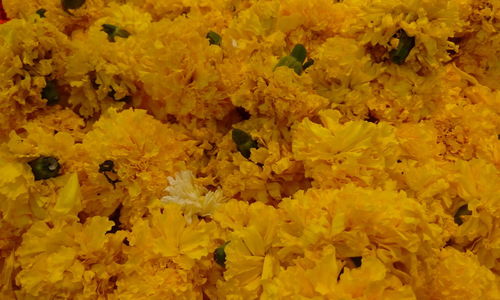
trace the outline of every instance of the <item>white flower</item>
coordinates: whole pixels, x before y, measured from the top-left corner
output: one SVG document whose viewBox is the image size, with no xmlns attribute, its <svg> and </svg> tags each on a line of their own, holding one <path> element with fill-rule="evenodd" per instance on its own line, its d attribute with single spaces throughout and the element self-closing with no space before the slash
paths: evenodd
<svg viewBox="0 0 500 300">
<path fill-rule="evenodd" d="M 215 210 L 221 203 L 225 201 L 222 191 L 218 189 L 215 191 L 209 191 L 204 187 L 195 183 L 193 173 L 190 171 L 181 171 L 176 174 L 175 177 L 168 177 L 169 186 L 164 190 L 169 194 L 161 198 L 162 203 L 176 203 L 182 207 L 186 220 L 190 223 L 194 216 L 207 216 L 212 215 Z"/>
</svg>

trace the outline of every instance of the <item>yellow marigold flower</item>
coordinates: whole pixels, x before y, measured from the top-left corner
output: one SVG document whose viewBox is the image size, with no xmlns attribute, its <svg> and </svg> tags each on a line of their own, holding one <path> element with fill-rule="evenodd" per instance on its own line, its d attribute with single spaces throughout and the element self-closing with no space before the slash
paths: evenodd
<svg viewBox="0 0 500 300">
<path fill-rule="evenodd" d="M 278 211 L 274 208 L 258 202 L 250 205 L 238 205 L 233 201 L 227 203 L 228 207 L 222 206 L 220 211 L 215 214 L 214 219 L 221 222 L 223 227 L 229 225 L 234 231 L 229 234 L 227 238 L 229 242 L 225 248 L 226 258 L 224 277 L 225 281 L 217 283 L 220 288 L 221 297 L 226 293 L 232 293 L 236 292 L 245 295 L 258 295 L 262 290 L 262 284 L 271 281 L 276 275 L 279 270 L 279 261 L 277 255 L 278 234 L 281 226 L 281 219 Z M 238 207 L 243 210 L 239 220 L 234 217 L 235 224 L 233 225 L 224 220 L 227 214 L 231 214 L 231 208 Z M 238 292 L 233 287 L 236 287 L 242 291 Z M 224 297 L 229 297 L 229 295 L 224 295 Z"/>
<path fill-rule="evenodd" d="M 78 1 L 84 3 L 77 9 L 70 9 L 65 11 L 62 3 L 67 1 L 38 0 L 23 4 L 14 0 L 3 0 L 3 4 L 8 16 L 11 18 L 26 18 L 29 16 L 36 16 L 36 12 L 42 8 L 46 10 L 44 20 L 51 23 L 58 28 L 59 31 L 71 33 L 73 30 L 81 28 L 86 28 L 102 15 L 104 7 L 112 1 L 108 0 L 92 0 Z"/>
<path fill-rule="evenodd" d="M 482 160 L 475 159 L 468 162 L 462 161 L 458 161 L 455 166 L 457 171 L 453 185 L 462 202 L 453 207 L 455 213 L 459 205 L 467 204 L 467 209 L 471 211 L 471 215 L 465 218 L 463 224 L 460 225 L 453 239 L 454 242 L 476 254 L 479 261 L 482 265 L 493 270 L 500 270 L 500 265 L 498 262 L 500 246 L 500 231 L 495 224 L 498 220 L 500 209 L 498 202 L 497 182 L 500 182 L 500 173 L 496 167 Z"/>
<path fill-rule="evenodd" d="M 388 179 L 387 169 L 394 167 L 399 150 L 393 127 L 385 123 L 374 124 L 363 121 L 353 121 L 342 124 L 340 120 L 341 115 L 338 111 L 326 110 L 320 113 L 322 125 L 318 124 L 306 119 L 297 125 L 293 131 L 293 148 L 294 158 L 304 162 L 306 175 L 314 180 L 313 184 L 324 187 L 338 187 L 349 182 L 353 182 L 361 186 L 384 186 Z"/>
<path fill-rule="evenodd" d="M 322 44 L 326 39 L 335 35 L 342 34 L 355 23 L 357 22 L 361 14 L 359 8 L 353 5 L 347 5 L 341 2 L 335 2 L 324 0 L 317 0 L 305 2 L 297 0 L 280 1 L 279 13 L 276 22 L 276 29 L 288 34 L 291 39 L 298 38 L 295 42 L 303 42 L 307 44 Z"/>
<path fill-rule="evenodd" d="M 222 80 L 223 74 L 217 69 L 223 58 L 221 46 L 211 45 L 206 37 L 207 29 L 201 19 L 179 18 L 172 21 L 164 19 L 151 25 L 146 32 L 136 38 L 136 46 L 129 50 L 123 49 L 138 63 L 134 67 L 134 72 L 146 96 L 141 98 L 137 106 L 143 108 L 147 108 L 155 117 L 165 120 L 171 115 L 181 118 L 187 116 L 202 119 L 222 119 L 233 107 L 230 102 Z"/>
<path fill-rule="evenodd" d="M 275 119 L 277 124 L 281 126 L 289 126 L 296 121 L 300 121 L 306 117 L 313 117 L 322 109 L 327 107 L 330 103 L 327 99 L 316 94 L 313 89 L 311 78 L 306 74 L 298 75 L 288 68 L 277 68 L 273 73 L 271 68 L 263 74 L 259 74 L 263 66 L 257 66 L 250 69 L 257 74 L 248 73 L 243 83 L 240 83 L 240 87 L 232 96 L 232 101 L 235 106 L 240 106 L 249 111 L 251 115 L 260 116 L 265 116 L 271 119 Z"/>
<path fill-rule="evenodd" d="M 76 143 L 81 142 L 87 130 L 85 127 L 85 120 L 69 108 L 63 108 L 59 109 L 53 109 L 41 111 L 37 111 L 36 118 L 30 120 L 29 122 L 30 126 L 35 127 L 43 128 L 45 132 L 57 134 L 57 133 L 62 132 L 69 134 L 73 137 Z"/>
<path fill-rule="evenodd" d="M 445 150 L 443 146 L 437 143 L 438 137 L 437 130 L 433 127 L 431 123 L 425 122 L 421 122 L 417 124 L 401 124 L 397 129 L 396 134 L 400 144 L 403 149 L 405 154 L 411 158 L 422 162 L 428 160 L 437 158 Z"/>
<path fill-rule="evenodd" d="M 0 213 L 1 217 L 0 226 L 0 262 L 1 278 L 0 276 L 1 295 L 9 290 L 12 296 L 12 275 L 14 268 L 14 256 L 13 252 L 19 245 L 21 241 L 21 236 L 29 227 L 35 218 L 32 210 L 34 202 L 30 192 L 34 189 L 33 176 L 29 165 L 16 160 L 12 155 L 7 154 L 4 149 L 0 149 L 0 170 L 3 175 L 0 181 Z"/>
<path fill-rule="evenodd" d="M 406 190 L 409 195 L 422 200 L 426 199 L 430 199 L 437 196 L 444 197 L 450 188 L 451 183 L 447 175 L 451 167 L 449 163 L 444 162 L 428 161 L 430 162 L 419 164 L 409 164 L 401 168 L 402 176 L 401 174 L 402 180 L 407 186 Z M 444 201 L 447 207 L 451 206 L 451 201 Z M 450 193 L 449 197 L 455 196 Z"/>
<path fill-rule="evenodd" d="M 452 248 L 448 247 L 441 250 L 438 255 L 439 260 L 436 266 L 429 271 L 428 285 L 423 292 L 426 298 L 431 299 L 500 299 L 500 292 L 496 276 L 485 267 L 481 265 L 471 252 L 461 252 Z"/>
<path fill-rule="evenodd" d="M 72 130 L 66 130 L 62 127 L 57 126 L 58 129 L 53 130 L 49 124 L 39 124 L 43 120 L 27 122 L 24 126 L 20 127 L 20 135 L 13 131 L 10 134 L 10 138 L 6 145 L 12 154 L 19 158 L 35 158 L 41 155 L 53 156 L 60 160 L 60 164 L 64 164 L 72 159 L 75 143 L 75 137 L 72 135 L 75 133 L 77 137 L 81 138 L 82 134 L 80 132 Z M 82 121 L 79 119 L 72 119 L 76 122 Z"/>
<path fill-rule="evenodd" d="M 15 228 L 24 228 L 30 224 L 32 219 L 32 214 L 30 204 L 30 191 L 33 187 L 33 175 L 29 166 L 29 165 L 16 160 L 14 157 L 6 155 L 2 152 L 0 155 L 0 169 L 4 175 L 0 180 L 0 211 L 2 215 L 2 229 L 5 229 L 7 233 L 8 223 Z"/>
<path fill-rule="evenodd" d="M 123 266 L 126 276 L 117 282 L 117 294 L 120 299 L 144 299 L 151 297 L 166 299 L 196 299 L 201 297 L 201 289 L 207 278 L 207 273 L 211 263 L 206 263 L 213 258 L 208 256 L 215 247 L 213 239 L 217 234 L 216 227 L 213 222 L 197 221 L 188 224 L 182 213 L 181 207 L 175 204 L 167 204 L 160 210 L 153 210 L 147 219 L 141 219 L 135 222 L 129 239 L 130 245 L 126 253 L 130 258 Z"/>
<path fill-rule="evenodd" d="M 137 77 L 134 71 L 138 64 L 137 57 L 131 54 L 130 49 L 139 47 L 137 40 L 146 37 L 147 30 L 151 25 L 151 15 L 140 10 L 136 7 L 129 5 L 110 4 L 110 6 L 102 9 L 100 16 L 86 31 L 78 31 L 73 34 L 75 38 L 72 43 L 72 51 L 65 59 L 67 70 L 62 79 L 72 87 L 68 101 L 71 106 L 77 109 L 82 116 L 88 117 L 112 107 L 122 107 L 127 104 L 137 104 L 142 95 L 137 92 Z M 108 37 L 103 30 L 103 24 L 113 24 L 127 31 L 131 35 L 114 43 L 108 41 Z"/>
<path fill-rule="evenodd" d="M 370 64 L 370 58 L 365 54 L 365 50 L 356 40 L 352 39 L 338 37 L 334 37 L 329 39 L 318 49 L 314 53 L 315 62 L 314 67 L 311 71 L 313 78 L 318 82 L 328 85 L 334 82 L 328 82 L 335 78 L 336 80 L 334 87 L 338 86 L 347 87 L 354 89 L 358 86 L 365 84 L 380 75 L 381 70 L 374 65 Z"/>
<path fill-rule="evenodd" d="M 186 15 L 191 15 L 193 12 L 202 11 L 206 14 L 209 14 L 213 11 L 221 11 L 230 9 L 230 3 L 225 0 L 219 0 L 211 1 L 205 0 L 201 1 L 197 0 L 178 0 L 170 1 L 169 3 L 149 0 L 142 1 L 140 0 L 131 0 L 129 2 L 142 9 L 150 12 L 154 16 L 156 20 L 163 19 L 173 19 L 179 16 Z"/>
<path fill-rule="evenodd" d="M 114 274 L 118 274 L 114 260 L 121 253 L 123 235 L 104 235 L 111 228 L 112 222 L 103 217 L 91 217 L 83 224 L 73 222 L 57 221 L 52 222 L 38 221 L 23 235 L 23 242 L 16 251 L 16 266 L 20 268 L 20 272 L 15 276 L 16 284 L 20 287 L 15 296 L 22 298 L 52 298 L 58 296 L 65 295 L 69 298 L 80 299 L 89 299 L 98 297 L 97 289 L 92 290 L 87 287 L 101 285 L 109 287 L 109 280 Z M 105 290 L 103 294 L 110 292 Z"/>
<path fill-rule="evenodd" d="M 433 119 L 434 125 L 438 131 L 438 141 L 446 147 L 445 154 L 446 159 L 454 161 L 458 159 L 469 160 L 476 157 L 488 160 L 498 165 L 499 164 L 498 155 L 500 144 L 498 136 L 500 120 L 499 109 L 494 103 L 498 103 L 500 94 L 493 92 L 487 88 L 478 86 L 474 88 L 469 88 L 464 91 L 465 95 L 460 100 L 447 104 Z"/>
<path fill-rule="evenodd" d="M 495 56 L 495 52 L 500 42 L 494 22 L 499 13 L 499 8 L 494 1 L 477 1 L 469 0 L 458 2 L 460 6 L 460 13 L 461 17 L 466 23 L 463 29 L 455 35 L 453 42 L 459 46 L 458 53 L 455 57 L 457 66 L 466 72 L 473 78 L 482 84 L 492 89 L 499 89 L 498 81 L 494 79 L 499 72 L 497 60 Z M 466 33 L 470 38 L 464 39 Z"/>
<path fill-rule="evenodd" d="M 275 17 L 279 8 L 279 3 L 274 1 L 253 1 L 253 2 L 245 5 L 241 5 L 241 9 L 238 13 L 238 18 L 233 18 L 228 29 L 232 38 L 237 40 L 242 39 L 252 40 L 258 36 L 264 37 L 273 33 L 274 29 Z"/>
<path fill-rule="evenodd" d="M 188 224 L 184 218 L 180 206 L 173 204 L 167 204 L 162 213 L 157 210 L 153 211 L 150 220 L 140 220 L 135 223 L 132 229 L 132 235 L 130 239 L 130 244 L 144 250 L 148 247 L 151 247 L 149 255 L 153 256 L 157 255 L 170 258 L 182 268 L 189 268 L 193 266 L 196 260 L 200 259 L 209 253 L 208 246 L 210 242 L 210 238 L 215 228 L 213 223 L 207 223 L 201 221 Z M 145 260 L 148 255 L 144 255 Z"/>
<path fill-rule="evenodd" d="M 177 0 L 165 1 L 143 0 L 37 0 L 25 2 L 0 0 L 0 267 L 0 299 L 378 299 L 499 299 L 500 243 L 498 187 L 500 180 L 500 94 L 498 53 L 500 6 L 493 0 L 340 1 L 318 0 Z"/>
<path fill-rule="evenodd" d="M 28 221 L 34 218 L 44 219 L 48 214 L 56 213 L 53 208 L 64 203 L 58 201 L 72 201 L 76 197 L 80 197 L 78 176 L 70 172 L 66 167 L 73 158 L 71 152 L 75 142 L 69 131 L 65 132 L 63 128 L 57 127 L 64 131 L 54 133 L 49 126 L 41 126 L 36 121 L 25 124 L 22 128 L 24 132 L 19 135 L 12 131 L 8 142 L 2 145 L 2 158 L 5 169 L 6 179 L 1 185 L 4 191 L 4 219 L 8 220 L 20 228 L 26 225 Z M 36 170 L 28 164 L 41 157 L 49 157 L 56 160 L 58 168 L 55 176 L 45 177 L 38 181 Z M 59 215 L 75 216 L 79 212 L 79 208 L 59 211 Z"/>
<path fill-rule="evenodd" d="M 364 297 L 370 299 L 416 299 L 415 295 L 412 289 L 409 285 L 403 285 L 401 281 L 388 270 L 380 260 L 374 257 L 368 256 L 363 258 L 363 262 L 360 268 L 351 270 L 347 269 L 340 277 L 338 289 L 347 296 L 337 298 L 344 299 Z"/>
<path fill-rule="evenodd" d="M 42 21 L 18 19 L 7 22 L 0 27 L 0 67 L 2 71 L 0 75 L 0 109 L 2 113 L 0 117 L 0 141 L 5 139 L 10 130 L 16 129 L 26 121 L 27 115 L 47 106 L 47 100 L 42 99 L 42 90 L 50 79 L 54 79 L 61 76 L 63 69 L 60 63 L 63 59 L 64 52 L 69 48 L 67 37 L 50 24 Z"/>
<path fill-rule="evenodd" d="M 326 243 L 333 243 L 337 249 L 337 254 L 341 257 L 352 257 L 361 255 L 364 249 L 370 245 L 374 245 L 381 248 L 381 252 L 388 250 L 389 256 L 404 252 L 421 255 L 427 255 L 430 246 L 436 246 L 441 241 L 437 240 L 439 229 L 427 223 L 424 207 L 414 199 L 408 198 L 405 193 L 385 190 L 376 190 L 357 187 L 353 185 L 348 185 L 339 190 L 325 189 L 311 189 L 306 192 L 299 192 L 292 198 L 284 199 L 280 204 L 280 208 L 284 210 L 286 223 L 282 232 L 283 239 L 289 251 L 282 251 L 283 254 L 301 253 L 305 249 L 312 249 Z"/>
<path fill-rule="evenodd" d="M 341 262 L 335 257 L 335 248 L 329 244 L 316 258 L 310 257 L 308 264 L 300 264 L 287 268 L 280 273 L 276 280 L 267 285 L 264 294 L 266 299 L 271 299 L 275 297 L 297 297 L 297 299 L 410 299 L 416 299 L 411 287 L 403 285 L 401 281 L 390 272 L 378 258 L 371 256 L 363 257 L 362 265 L 354 270 L 346 267 L 342 268 Z"/>
<path fill-rule="evenodd" d="M 155 119 L 143 110 L 125 110 L 119 113 L 111 109 L 94 124 L 93 128 L 84 138 L 81 148 L 86 158 L 86 163 L 82 167 L 86 177 L 89 187 L 84 189 L 84 210 L 92 214 L 105 212 L 110 213 L 114 210 L 120 201 L 123 205 L 122 215 L 126 216 L 123 221 L 142 216 L 146 209 L 146 204 L 155 199 L 161 198 L 165 184 L 161 178 L 165 178 L 187 168 L 186 162 L 191 158 L 198 157 L 202 154 L 202 150 L 196 147 L 196 141 L 192 140 L 184 133 L 180 127 L 174 128 Z M 113 168 L 107 172 L 99 172 L 100 166 L 107 161 L 112 161 Z M 115 180 L 116 191 L 114 186 L 108 179 Z"/>
<path fill-rule="evenodd" d="M 238 150 L 231 136 L 231 131 L 219 142 L 217 156 L 209 162 L 208 168 L 218 179 L 225 196 L 229 198 L 237 197 L 246 200 L 254 199 L 263 202 L 275 201 L 292 194 L 301 188 L 307 187 L 308 183 L 304 178 L 302 165 L 292 157 L 290 141 L 290 135 L 288 130 L 281 130 L 277 124 L 270 120 L 262 118 L 253 118 L 233 126 L 250 134 L 259 145 L 257 149 L 255 148 L 250 149 L 251 154 L 248 160 Z"/>
</svg>

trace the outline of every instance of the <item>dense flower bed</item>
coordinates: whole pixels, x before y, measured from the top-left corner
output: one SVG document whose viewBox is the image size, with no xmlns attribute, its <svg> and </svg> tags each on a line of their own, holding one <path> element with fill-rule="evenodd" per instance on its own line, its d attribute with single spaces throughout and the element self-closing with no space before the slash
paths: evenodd
<svg viewBox="0 0 500 300">
<path fill-rule="evenodd" d="M 3 0 L 0 6 L 0 299 L 489 299 L 500 299 L 500 34 L 500 3 L 495 0 L 278 0 L 35 0 L 31 1 Z"/>
</svg>

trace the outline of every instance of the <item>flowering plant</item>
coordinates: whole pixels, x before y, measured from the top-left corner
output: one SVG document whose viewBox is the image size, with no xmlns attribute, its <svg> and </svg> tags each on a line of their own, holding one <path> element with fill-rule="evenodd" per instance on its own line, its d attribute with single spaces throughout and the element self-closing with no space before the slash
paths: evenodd
<svg viewBox="0 0 500 300">
<path fill-rule="evenodd" d="M 500 4 L 493 0 L 342 0 L 213 0 L 39 0 L 27 1 L 2 0 L 0 8 L 0 299 L 500 299 L 500 80 Z"/>
</svg>

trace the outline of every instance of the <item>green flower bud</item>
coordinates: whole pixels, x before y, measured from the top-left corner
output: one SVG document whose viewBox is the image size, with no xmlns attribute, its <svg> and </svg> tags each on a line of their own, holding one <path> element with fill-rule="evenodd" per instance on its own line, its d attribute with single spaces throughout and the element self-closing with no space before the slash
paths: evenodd
<svg viewBox="0 0 500 300">
<path fill-rule="evenodd" d="M 55 177 L 59 175 L 60 167 L 60 163 L 59 165 L 57 158 L 51 157 L 42 156 L 38 158 L 29 162 L 28 163 L 32 170 L 35 180 L 42 180 L 51 178 Z"/>
<path fill-rule="evenodd" d="M 46 9 L 40 8 L 42 9 L 37 10 L 36 13 L 37 14 L 41 17 L 39 18 L 45 18 Z"/>
<path fill-rule="evenodd" d="M 409 37 L 405 31 L 401 29 L 397 33 L 399 41 L 397 48 L 390 51 L 389 54 L 391 61 L 399 65 L 403 64 L 405 61 L 411 50 L 415 45 L 415 37 Z"/>
<path fill-rule="evenodd" d="M 302 44 L 298 44 L 296 45 L 295 45 L 290 55 L 291 56 L 295 58 L 300 64 L 303 64 L 307 55 L 307 52 L 305 48 Z"/>
<path fill-rule="evenodd" d="M 222 245 L 215 249 L 214 254 L 213 252 L 215 262 L 220 265 L 220 266 L 225 267 L 226 257 L 225 248 L 230 241 L 227 241 Z"/>
<path fill-rule="evenodd" d="M 232 139 L 235 144 L 239 145 L 247 143 L 247 142 L 252 140 L 252 139 L 251 135 L 242 130 L 238 129 L 233 129 L 232 132 Z"/>
<path fill-rule="evenodd" d="M 121 182 L 121 180 L 117 178 L 112 179 L 114 178 L 111 177 L 116 177 L 116 170 L 114 170 L 114 162 L 111 160 L 105 160 L 103 163 L 99 164 L 99 167 L 98 172 L 104 175 L 107 181 L 112 185 L 113 185 L 113 188 L 116 188 L 116 183 Z"/>
<path fill-rule="evenodd" d="M 286 57 L 282 57 L 277 64 L 274 69 L 278 68 L 279 67 L 284 66 L 288 67 L 292 69 L 299 75 L 302 73 L 303 68 L 301 63 L 297 61 L 294 57 L 290 56 L 284 56 Z"/>
<path fill-rule="evenodd" d="M 111 172 L 116 173 L 116 171 L 114 169 L 114 162 L 111 160 L 105 160 L 103 163 L 99 164 L 99 171 L 100 173 L 107 172 Z"/>
<path fill-rule="evenodd" d="M 220 35 L 213 31 L 209 31 L 206 36 L 206 37 L 209 41 L 210 45 L 216 45 L 220 46 L 221 44 L 221 39 L 222 39 Z"/>
<path fill-rule="evenodd" d="M 469 210 L 467 204 L 466 204 L 462 206 L 456 211 L 456 212 L 454 216 L 454 222 L 458 225 L 462 225 L 464 221 L 462 218 L 464 216 L 468 215 L 472 215 L 472 211 Z"/>
<path fill-rule="evenodd" d="M 73 15 L 70 11 L 69 13 L 69 9 L 77 9 L 81 7 L 85 2 L 85 0 L 61 0 L 61 4 L 64 11 L 71 15 Z"/>
<path fill-rule="evenodd" d="M 122 225 L 121 221 L 120 223 L 121 210 L 123 207 L 124 206 L 120 203 L 113 213 L 108 217 L 110 221 L 112 221 L 115 223 L 114 224 L 111 229 L 106 232 L 106 234 L 113 234 L 119 231 Z"/>
<path fill-rule="evenodd" d="M 275 69 L 282 66 L 286 66 L 294 70 L 295 73 L 299 75 L 307 68 L 311 66 L 315 61 L 309 58 L 305 64 L 304 64 L 307 54 L 305 47 L 301 44 L 297 44 L 293 49 L 290 55 L 281 58 L 278 62 L 274 68 Z"/>
<path fill-rule="evenodd" d="M 57 89 L 57 85 L 55 80 L 49 80 L 51 81 L 46 81 L 46 85 L 43 89 L 41 95 L 42 98 L 47 100 L 47 105 L 51 106 L 56 104 L 58 103 L 60 99 L 59 94 Z"/>
<path fill-rule="evenodd" d="M 108 34 L 108 40 L 111 42 L 116 42 L 115 37 L 127 38 L 131 35 L 130 34 L 129 32 L 114 25 L 108 24 L 103 24 L 102 26 L 102 30 L 100 31 L 103 31 Z"/>
<path fill-rule="evenodd" d="M 258 148 L 258 144 L 257 141 L 253 140 L 251 136 L 247 133 L 239 129 L 233 129 L 232 134 L 232 139 L 233 141 L 236 145 L 238 150 L 245 158 L 249 158 L 251 153 L 250 150 L 252 148 Z"/>
<path fill-rule="evenodd" d="M 304 65 L 303 66 L 303 70 L 305 70 L 314 64 L 315 61 L 312 59 L 308 59 Z"/>
</svg>

